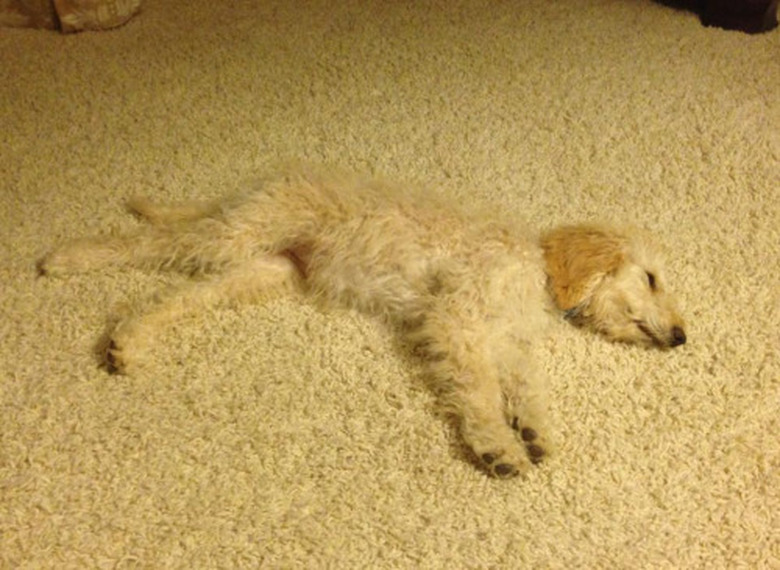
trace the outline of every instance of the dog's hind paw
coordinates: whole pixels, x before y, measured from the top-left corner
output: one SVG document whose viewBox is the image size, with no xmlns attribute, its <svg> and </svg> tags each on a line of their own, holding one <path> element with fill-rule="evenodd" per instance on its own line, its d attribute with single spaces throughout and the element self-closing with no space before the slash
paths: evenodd
<svg viewBox="0 0 780 570">
<path fill-rule="evenodd" d="M 124 375 L 131 374 L 136 370 L 137 355 L 127 348 L 129 347 L 113 338 L 109 342 L 105 352 L 104 360 L 106 369 L 110 374 L 115 374 Z"/>
<path fill-rule="evenodd" d="M 69 265 L 61 259 L 57 254 L 57 252 L 51 252 L 36 262 L 36 272 L 39 277 L 46 277 L 62 275 L 68 272 Z"/>
<path fill-rule="evenodd" d="M 121 350 L 117 345 L 115 341 L 111 340 L 105 354 L 105 362 L 107 371 L 112 374 L 123 374 L 126 370 L 126 364 Z"/>
</svg>

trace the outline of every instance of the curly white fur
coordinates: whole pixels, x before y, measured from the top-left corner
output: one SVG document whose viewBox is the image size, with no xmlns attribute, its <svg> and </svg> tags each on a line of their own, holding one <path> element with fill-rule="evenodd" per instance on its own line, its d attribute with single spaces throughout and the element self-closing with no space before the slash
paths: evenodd
<svg viewBox="0 0 780 570">
<path fill-rule="evenodd" d="M 152 337 L 164 324 L 181 315 L 228 301 L 259 301 L 271 294 L 302 290 L 327 305 L 345 305 L 384 316 L 425 353 L 430 375 L 443 395 L 444 404 L 459 416 L 462 436 L 488 471 L 502 478 L 522 472 L 551 452 L 545 423 L 547 400 L 544 383 L 529 357 L 529 346 L 542 332 L 548 311 L 557 305 L 576 324 L 585 325 L 613 339 L 670 347 L 685 343 L 685 335 L 671 295 L 665 290 L 660 259 L 644 236 L 634 232 L 594 226 L 561 227 L 539 238 L 493 212 L 459 209 L 441 197 L 358 176 L 300 167 L 264 181 L 259 188 L 222 201 L 161 206 L 141 199 L 132 200 L 129 207 L 152 224 L 134 235 L 73 241 L 39 261 L 40 274 L 57 274 L 109 265 L 133 265 L 153 269 L 174 269 L 203 277 L 122 319 L 113 331 L 107 357 L 110 371 L 124 372 L 139 362 Z"/>
</svg>

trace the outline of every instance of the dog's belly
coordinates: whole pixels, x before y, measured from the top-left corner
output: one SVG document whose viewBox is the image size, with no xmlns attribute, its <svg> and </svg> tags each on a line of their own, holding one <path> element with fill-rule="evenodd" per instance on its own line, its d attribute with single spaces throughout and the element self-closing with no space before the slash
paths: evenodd
<svg viewBox="0 0 780 570">
<path fill-rule="evenodd" d="M 314 294 L 331 304 L 355 308 L 371 313 L 376 313 L 403 320 L 416 318 L 423 306 L 425 297 L 435 292 L 437 285 L 432 259 L 423 256 L 386 258 L 381 255 L 373 255 L 359 246 L 348 251 L 313 248 L 304 265 L 303 271 L 307 283 Z"/>
</svg>

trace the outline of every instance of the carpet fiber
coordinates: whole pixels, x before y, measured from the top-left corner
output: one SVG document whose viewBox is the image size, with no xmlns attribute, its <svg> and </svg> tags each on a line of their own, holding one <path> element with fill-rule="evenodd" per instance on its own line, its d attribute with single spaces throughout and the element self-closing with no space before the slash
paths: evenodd
<svg viewBox="0 0 780 570">
<path fill-rule="evenodd" d="M 702 27 L 694 14 L 644 0 L 457 0 L 453 2 L 148 0 L 138 17 L 116 31 L 66 36 L 35 30 L 0 30 L 0 311 L 0 565 L 4 568 L 780 568 L 780 370 L 777 334 L 780 161 L 780 34 L 752 36 Z M 489 200 L 539 227 L 584 220 L 627 220 L 653 231 L 668 248 L 669 275 L 687 318 L 688 345 L 665 352 L 612 344 L 557 321 L 539 348 L 539 360 L 551 379 L 557 455 L 524 479 L 492 481 L 474 467 L 414 361 L 380 322 L 346 311 L 325 312 L 293 300 L 213 311 L 182 321 L 162 334 L 145 370 L 135 377 L 108 376 L 96 348 L 117 311 L 183 278 L 135 271 L 104 271 L 64 278 L 35 278 L 35 260 L 68 237 L 131 229 L 137 222 L 123 211 L 124 200 L 137 193 L 161 200 L 213 197 L 248 183 L 269 166 L 290 158 L 327 162 L 437 188 L 466 205 Z"/>
</svg>

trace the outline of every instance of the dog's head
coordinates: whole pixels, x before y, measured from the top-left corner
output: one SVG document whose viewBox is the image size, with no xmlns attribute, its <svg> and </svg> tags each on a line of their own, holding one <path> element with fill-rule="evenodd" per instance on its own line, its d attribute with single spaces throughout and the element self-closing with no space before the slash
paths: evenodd
<svg viewBox="0 0 780 570">
<path fill-rule="evenodd" d="M 667 348 L 681 345 L 686 342 L 683 322 L 677 311 L 675 300 L 666 287 L 661 258 L 647 238 L 639 232 L 618 230 L 595 226 L 568 226 L 555 229 L 543 236 L 542 243 L 550 289 L 556 305 L 575 324 L 593 329 L 614 340 L 651 345 Z"/>
</svg>

